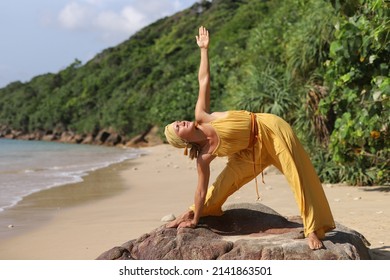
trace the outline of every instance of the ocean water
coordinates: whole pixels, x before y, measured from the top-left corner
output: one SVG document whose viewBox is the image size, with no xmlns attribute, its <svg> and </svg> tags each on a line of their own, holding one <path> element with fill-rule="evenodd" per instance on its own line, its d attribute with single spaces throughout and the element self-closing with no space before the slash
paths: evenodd
<svg viewBox="0 0 390 280">
<path fill-rule="evenodd" d="M 126 149 L 110 147 L 58 143 L 54 142 L 13 140 L 5 139 L 0 139 L 0 211 L 15 205 L 24 197 L 38 191 L 71 183 L 81 182 L 83 177 L 92 171 L 108 166 L 112 164 L 139 157 L 142 153 L 136 149 Z"/>
</svg>

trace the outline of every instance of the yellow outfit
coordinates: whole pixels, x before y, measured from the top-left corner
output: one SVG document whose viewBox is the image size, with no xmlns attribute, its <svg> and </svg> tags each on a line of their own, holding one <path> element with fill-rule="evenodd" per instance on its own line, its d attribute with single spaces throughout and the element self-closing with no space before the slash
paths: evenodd
<svg viewBox="0 0 390 280">
<path fill-rule="evenodd" d="M 271 114 L 257 113 L 256 118 L 258 129 L 257 140 L 253 147 L 249 146 L 251 135 L 251 117 L 248 111 L 228 111 L 227 117 L 215 120 L 211 123 L 219 138 L 219 143 L 213 154 L 217 156 L 228 156 L 228 161 L 226 166 L 213 184 L 209 187 L 201 216 L 218 216 L 223 214 L 221 207 L 228 197 L 259 174 L 269 165 L 273 165 L 281 171 L 285 176 L 294 194 L 295 199 L 299 207 L 304 226 L 305 236 L 314 231 L 319 238 L 323 238 L 326 232 L 336 227 L 333 217 L 320 181 L 312 164 L 307 154 L 288 123 L 279 117 Z M 194 210 L 194 205 L 189 208 Z"/>
</svg>

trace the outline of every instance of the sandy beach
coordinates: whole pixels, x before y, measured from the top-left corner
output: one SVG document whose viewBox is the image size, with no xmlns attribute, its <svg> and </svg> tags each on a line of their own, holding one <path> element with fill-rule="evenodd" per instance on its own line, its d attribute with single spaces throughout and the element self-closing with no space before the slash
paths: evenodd
<svg viewBox="0 0 390 280">
<path fill-rule="evenodd" d="M 39 192 L 27 197 L 16 206 L 0 213 L 0 259 L 5 260 L 50 260 L 73 260 L 94 259 L 107 250 L 150 231 L 163 224 L 161 218 L 169 214 L 179 215 L 192 203 L 197 176 L 194 162 L 183 156 L 182 152 L 167 145 L 160 145 L 143 149 L 148 154 L 137 159 L 118 164 L 93 172 L 84 178 L 84 182 L 55 188 Z M 371 254 L 374 259 L 390 259 L 390 187 L 355 187 L 339 185 L 323 185 L 336 221 L 363 234 L 371 244 Z M 265 175 L 265 185 L 259 184 L 263 204 L 286 216 L 298 215 L 298 210 L 291 191 L 284 177 L 271 169 Z M 226 203 L 251 202 L 256 203 L 255 182 L 250 182 L 229 198 Z M 212 182 L 224 166 L 226 159 L 218 158 L 212 162 Z"/>
</svg>

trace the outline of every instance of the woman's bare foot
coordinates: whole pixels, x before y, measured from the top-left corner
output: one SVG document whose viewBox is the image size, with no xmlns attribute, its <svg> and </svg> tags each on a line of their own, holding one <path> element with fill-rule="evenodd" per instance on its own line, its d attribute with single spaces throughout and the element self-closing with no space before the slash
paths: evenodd
<svg viewBox="0 0 390 280">
<path fill-rule="evenodd" d="M 317 236 L 315 232 L 313 232 L 309 234 L 307 238 L 308 238 L 308 244 L 311 250 L 317 250 L 323 248 L 323 244 L 322 242 Z"/>
<path fill-rule="evenodd" d="M 189 210 L 181 215 L 181 216 L 177 218 L 173 221 L 169 222 L 166 226 L 166 227 L 171 228 L 177 228 L 181 223 L 185 221 L 190 220 L 193 218 L 193 211 Z"/>
</svg>

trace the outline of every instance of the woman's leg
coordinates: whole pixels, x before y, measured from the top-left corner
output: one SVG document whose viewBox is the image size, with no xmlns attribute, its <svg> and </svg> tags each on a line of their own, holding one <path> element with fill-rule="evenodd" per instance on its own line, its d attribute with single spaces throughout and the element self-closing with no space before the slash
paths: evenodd
<svg viewBox="0 0 390 280">
<path fill-rule="evenodd" d="M 313 249 L 318 249 L 323 246 L 321 241 L 325 236 L 325 232 L 335 228 L 335 225 L 331 211 L 321 183 L 309 158 L 298 139 L 294 136 L 290 142 L 286 144 L 284 139 L 274 138 L 275 155 L 273 164 L 283 172 L 294 194 L 295 199 L 299 207 L 304 226 L 304 232 L 309 241 L 309 246 Z"/>
</svg>

